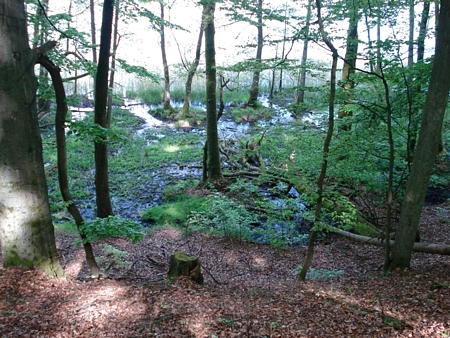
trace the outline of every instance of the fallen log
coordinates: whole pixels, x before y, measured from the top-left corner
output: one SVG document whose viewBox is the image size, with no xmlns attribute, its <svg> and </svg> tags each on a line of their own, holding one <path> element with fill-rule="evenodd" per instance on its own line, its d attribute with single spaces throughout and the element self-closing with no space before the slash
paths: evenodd
<svg viewBox="0 0 450 338">
<path fill-rule="evenodd" d="M 381 247 L 384 247 L 385 243 L 383 239 L 365 236 L 359 235 L 340 229 L 334 227 L 328 226 L 329 230 L 354 241 L 366 244 L 369 244 Z M 427 243 L 416 242 L 413 247 L 413 251 L 418 252 L 433 254 L 446 255 L 450 255 L 450 245 L 443 244 L 439 244 Z M 390 239 L 390 246 L 392 247 L 396 241 Z"/>
</svg>

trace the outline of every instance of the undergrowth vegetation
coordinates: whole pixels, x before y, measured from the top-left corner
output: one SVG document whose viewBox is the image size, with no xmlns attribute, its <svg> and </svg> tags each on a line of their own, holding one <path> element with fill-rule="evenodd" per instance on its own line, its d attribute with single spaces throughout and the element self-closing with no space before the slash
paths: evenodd
<svg viewBox="0 0 450 338">
<path fill-rule="evenodd" d="M 104 226 L 110 224 L 129 224 L 129 233 L 119 233 L 135 240 L 139 239 L 137 224 L 151 227 L 160 226 L 181 228 L 187 234 L 200 231 L 280 246 L 305 244 L 314 218 L 313 214 L 317 195 L 315 185 L 322 161 L 322 146 L 325 135 L 323 122 L 327 117 L 326 108 L 312 110 L 302 117 L 293 111 L 295 117 L 283 122 L 273 120 L 280 112 L 279 106 L 247 108 L 243 104 L 248 93 L 237 90 L 224 93 L 227 104 L 222 120 L 233 121 L 235 130 L 221 137 L 221 150 L 225 176 L 224 181 L 216 186 L 201 184 L 201 167 L 205 137 L 205 115 L 203 107 L 191 108 L 190 116 L 184 120 L 174 121 L 169 118 L 179 119 L 181 109 L 176 108 L 169 116 L 157 107 L 150 107 L 149 113 L 158 118 L 166 118 L 158 128 L 143 128 L 144 122 L 127 110 L 115 108 L 112 115 L 111 129 L 107 131 L 96 128 L 93 122 L 93 114 L 69 123 L 67 136 L 68 164 L 71 194 L 86 219 L 85 232 L 94 241 L 100 236 L 113 235 L 114 231 Z M 352 230 L 363 235 L 376 236 L 385 223 L 384 210 L 389 165 L 386 128 L 380 107 L 354 103 L 344 108 L 358 113 L 337 121 L 337 129 L 328 158 L 328 176 L 323 194 L 324 200 L 321 221 L 315 223 L 315 229 L 326 235 L 330 225 Z M 110 185 L 113 207 L 124 219 L 116 218 L 103 223 L 95 219 L 93 140 L 101 136 L 108 136 Z M 396 150 L 394 184 L 395 193 L 394 212 L 398 212 L 410 165 L 404 142 L 408 135 L 408 118 L 400 112 L 401 103 L 394 101 L 399 106 L 396 118 L 394 145 Z M 43 133 L 44 149 L 52 213 L 56 224 L 63 229 L 70 218 L 61 199 L 58 185 L 56 159 L 56 147 L 52 130 Z M 159 104 L 161 89 L 155 85 L 147 85 L 128 91 L 128 95 L 148 104 Z M 438 188 L 448 186 L 450 179 L 445 165 L 437 165 L 430 185 Z M 204 92 L 193 90 L 192 102 L 204 102 Z M 175 90 L 171 93 L 174 101 L 183 100 L 184 90 Z M 323 107 L 324 97 L 319 97 L 312 105 Z M 350 123 L 352 127 L 344 132 L 339 128 Z M 358 95 L 367 95 L 363 84 Z M 246 124 L 246 129 L 239 131 L 238 124 Z M 303 110 L 308 107 L 304 104 L 299 106 Z M 253 175 L 238 174 L 247 171 Z"/>
</svg>

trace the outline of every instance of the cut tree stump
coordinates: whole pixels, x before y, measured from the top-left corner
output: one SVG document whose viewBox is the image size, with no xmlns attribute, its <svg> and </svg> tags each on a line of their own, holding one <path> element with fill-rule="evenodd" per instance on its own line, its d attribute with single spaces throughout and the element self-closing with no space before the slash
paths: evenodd
<svg viewBox="0 0 450 338">
<path fill-rule="evenodd" d="M 171 255 L 170 260 L 170 265 L 168 274 L 169 278 L 180 276 L 187 276 L 199 284 L 203 284 L 204 280 L 201 270 L 201 263 L 197 257 L 193 256 L 189 256 L 183 252 L 178 252 Z"/>
</svg>

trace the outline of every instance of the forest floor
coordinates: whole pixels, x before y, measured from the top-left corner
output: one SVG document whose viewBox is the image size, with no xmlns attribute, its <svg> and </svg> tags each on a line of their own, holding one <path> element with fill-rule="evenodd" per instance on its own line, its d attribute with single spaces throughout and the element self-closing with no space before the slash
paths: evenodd
<svg viewBox="0 0 450 338">
<path fill-rule="evenodd" d="M 95 246 L 97 256 L 109 270 L 109 279 L 91 279 L 84 261 L 82 249 L 74 246 L 75 235 L 57 233 L 57 244 L 66 276 L 59 279 L 53 279 L 38 271 L 19 268 L 0 269 L 0 337 L 247 337 L 450 337 L 450 257 L 414 253 L 411 270 L 402 272 L 396 271 L 387 278 L 382 273 L 383 249 L 353 242 L 333 234 L 317 245 L 313 265 L 316 278 L 327 274 L 329 278 L 310 280 L 305 283 L 296 283 L 295 269 L 304 261 L 306 247 L 293 247 L 282 250 L 265 245 L 196 233 L 188 237 L 174 229 L 157 229 L 140 243 L 131 244 L 120 238 L 107 240 Z M 450 243 L 449 233 L 450 203 L 424 207 L 421 224 L 421 238 L 423 242 Z M 166 277 L 169 255 L 178 251 L 199 256 L 202 262 L 205 285 L 198 285 L 185 278 L 175 279 L 169 282 Z M 107 254 L 109 245 L 128 254 L 126 256 Z"/>
</svg>

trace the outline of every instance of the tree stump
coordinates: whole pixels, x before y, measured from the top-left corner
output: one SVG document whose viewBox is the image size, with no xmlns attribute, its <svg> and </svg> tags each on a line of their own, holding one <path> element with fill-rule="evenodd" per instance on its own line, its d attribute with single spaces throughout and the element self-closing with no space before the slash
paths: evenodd
<svg viewBox="0 0 450 338">
<path fill-rule="evenodd" d="M 189 256 L 183 252 L 178 252 L 171 255 L 170 260 L 170 265 L 168 275 L 170 279 L 177 276 L 187 276 L 199 284 L 203 284 L 204 280 L 203 276 L 201 272 L 201 263 L 197 257 L 193 256 Z"/>
</svg>

